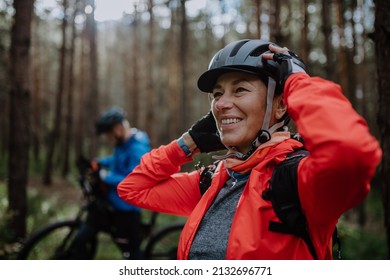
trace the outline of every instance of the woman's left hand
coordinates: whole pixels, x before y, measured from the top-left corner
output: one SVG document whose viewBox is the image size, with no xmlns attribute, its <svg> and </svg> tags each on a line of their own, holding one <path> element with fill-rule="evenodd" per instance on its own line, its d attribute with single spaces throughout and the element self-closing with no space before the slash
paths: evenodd
<svg viewBox="0 0 390 280">
<path fill-rule="evenodd" d="M 285 47 L 282 48 L 282 47 L 272 44 L 271 45 L 270 43 L 269 48 L 272 53 L 269 53 L 263 54 L 262 58 L 266 59 L 267 60 L 273 60 L 274 58 L 274 53 L 280 53 L 289 55 L 289 49 Z"/>
</svg>

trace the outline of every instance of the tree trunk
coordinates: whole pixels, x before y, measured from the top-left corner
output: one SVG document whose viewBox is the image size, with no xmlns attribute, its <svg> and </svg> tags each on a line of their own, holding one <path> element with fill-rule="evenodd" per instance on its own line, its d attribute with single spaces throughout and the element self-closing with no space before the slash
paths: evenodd
<svg viewBox="0 0 390 280">
<path fill-rule="evenodd" d="M 78 12 L 77 8 L 79 0 L 76 1 L 71 22 L 71 41 L 69 53 L 68 76 L 67 74 L 68 79 L 67 98 L 66 106 L 65 131 L 64 154 L 64 159 L 62 172 L 62 176 L 65 177 L 68 175 L 70 168 L 70 160 L 72 132 L 74 131 L 73 126 L 73 103 L 74 81 L 74 60 L 75 48 L 76 30 L 75 19 Z"/>
<path fill-rule="evenodd" d="M 8 131 L 8 122 L 9 114 L 8 105 L 9 107 L 8 100 L 8 94 L 4 93 L 5 94 L 0 94 L 0 131 Z M 3 161 L 5 160 L 8 149 L 8 136 L 10 136 L 6 133 L 1 133 L 0 136 L 0 160 Z"/>
<path fill-rule="evenodd" d="M 302 3 L 301 9 L 302 17 L 302 23 L 301 44 L 301 49 L 299 54 L 302 59 L 306 64 L 310 61 L 308 60 L 309 52 L 310 48 L 308 38 L 308 26 L 309 22 L 308 5 L 309 0 L 303 0 Z"/>
<path fill-rule="evenodd" d="M 284 46 L 283 37 L 281 31 L 280 17 L 281 5 L 280 0 L 275 0 L 271 2 L 273 4 L 270 8 L 271 19 L 272 18 L 270 29 L 271 31 L 270 37 L 270 41 L 272 41 L 279 45 Z"/>
<path fill-rule="evenodd" d="M 352 28 L 353 47 L 348 51 L 348 77 L 349 85 L 348 85 L 350 92 L 350 101 L 357 112 L 362 113 L 361 107 L 358 103 L 357 92 L 362 90 L 359 86 L 360 81 L 358 81 L 357 77 L 359 73 L 357 68 L 360 63 L 355 59 L 360 58 L 358 49 L 360 44 L 361 44 L 360 40 L 361 36 L 357 32 L 355 26 L 355 18 L 357 18 L 356 14 L 358 10 L 356 5 L 356 1 L 351 1 L 348 5 L 348 9 L 354 16 L 350 17 L 349 24 Z M 360 25 L 360 22 L 356 23 Z"/>
<path fill-rule="evenodd" d="M 140 69 L 139 66 L 139 55 L 140 51 L 139 44 L 140 38 L 139 40 L 138 23 L 139 25 L 138 5 L 134 4 L 135 11 L 134 12 L 134 17 L 132 25 L 132 48 L 131 52 L 132 56 L 131 58 L 132 72 L 132 83 L 130 86 L 130 98 L 131 118 L 130 122 L 135 126 L 139 126 L 140 121 L 139 120 L 140 113 L 139 106 L 139 90 L 140 92 L 139 79 L 140 81 L 139 74 Z"/>
<path fill-rule="evenodd" d="M 387 241 L 387 249 L 389 259 L 390 257 L 390 156 L 390 81 L 389 76 L 390 78 L 390 53 L 389 49 L 390 43 L 390 2 L 386 0 L 375 0 L 376 9 L 375 16 L 375 31 L 374 35 L 378 78 L 379 104 L 378 123 L 380 130 L 380 135 L 381 145 L 383 152 L 383 157 L 381 165 L 381 173 L 383 184 L 383 198 L 385 217 L 385 222 Z"/>
<path fill-rule="evenodd" d="M 91 12 L 87 14 L 86 27 L 86 34 L 88 39 L 89 45 L 89 81 L 88 86 L 87 107 L 88 121 L 86 125 L 85 129 L 87 133 L 87 137 L 90 144 L 89 146 L 88 155 L 89 158 L 96 156 L 97 150 L 97 144 L 95 132 L 95 122 L 98 116 L 99 112 L 98 110 L 99 106 L 98 77 L 98 65 L 97 46 L 97 42 L 96 38 L 97 34 L 95 18 L 94 16 L 95 12 L 95 0 L 86 0 L 87 5 L 91 6 Z"/>
<path fill-rule="evenodd" d="M 62 102 L 64 93 L 65 79 L 65 70 L 66 48 L 66 30 L 68 23 L 66 16 L 67 11 L 68 7 L 68 0 L 62 0 L 63 7 L 64 17 L 63 17 L 61 30 L 62 32 L 62 43 L 59 54 L 60 62 L 57 85 L 57 92 L 55 106 L 55 113 L 53 125 L 52 129 L 49 135 L 48 150 L 46 154 L 46 158 L 43 182 L 44 185 L 50 185 L 52 182 L 53 160 L 55 149 L 59 139 L 60 139 L 61 127 L 62 108 L 63 106 Z"/>
<path fill-rule="evenodd" d="M 113 77 L 114 77 L 118 76 L 115 70 L 114 63 L 116 66 L 116 60 L 115 62 L 112 58 L 111 60 L 109 55 L 108 56 L 102 64 L 106 65 L 105 66 L 105 72 L 103 76 L 105 80 L 104 84 L 103 85 L 100 97 L 100 103 L 102 107 L 99 108 L 104 109 L 108 104 L 112 104 L 113 100 L 112 99 L 113 96 L 112 91 L 112 85 Z M 109 29 L 100 34 L 104 38 L 109 37 L 111 33 L 113 31 Z M 104 43 L 105 53 L 110 54 L 112 51 L 108 45 Z M 125 74 L 128 67 L 127 68 L 126 66 L 123 72 Z M 123 60 L 121 61 L 125 61 L 127 60 Z M 124 88 L 127 89 L 127 87 Z"/>
<path fill-rule="evenodd" d="M 223 32 L 223 36 L 221 37 L 220 44 L 220 48 L 221 48 L 225 47 L 226 43 L 226 39 L 225 37 L 228 28 L 225 26 L 227 25 L 223 20 L 222 22 Z M 226 5 L 224 0 L 219 0 L 219 8 L 220 6 L 221 13 L 220 17 L 223 19 L 225 17 L 226 11 Z"/>
<path fill-rule="evenodd" d="M 326 63 L 325 68 L 326 74 L 326 78 L 329 79 L 333 80 L 333 60 L 331 44 L 330 39 L 331 41 L 331 20 L 330 16 L 331 2 L 328 0 L 322 0 L 322 10 L 321 8 L 322 16 L 322 30 L 324 38 L 324 50 L 326 58 Z"/>
<path fill-rule="evenodd" d="M 363 29 L 361 33 L 357 34 L 355 33 L 354 39 L 356 52 L 354 53 L 358 60 L 355 68 L 357 73 L 355 88 L 355 102 L 358 112 L 368 119 L 367 112 L 366 108 L 367 104 L 366 100 L 368 99 L 367 95 L 370 90 L 366 90 L 367 83 L 366 79 L 367 75 L 367 61 L 365 57 L 364 43 L 368 40 L 367 35 L 365 28 L 364 21 L 365 20 L 363 4 L 362 1 L 358 1 L 358 5 L 354 4 L 354 8 L 356 8 L 358 13 L 358 21 L 357 23 L 362 25 Z"/>
<path fill-rule="evenodd" d="M 344 95 L 351 101 L 351 93 L 349 89 L 348 79 L 347 60 L 346 40 L 345 35 L 345 31 L 344 6 L 343 1 L 337 0 L 336 2 L 338 14 L 337 12 L 337 23 L 339 34 L 339 42 L 340 40 L 339 47 L 338 57 L 339 73 L 339 82 L 343 91 Z"/>
<path fill-rule="evenodd" d="M 9 123 L 9 93 L 4 82 L 8 79 L 7 75 L 10 74 L 3 70 L 4 71 L 0 71 L 0 131 L 3 133 L 0 133 L 0 163 L 4 163 L 7 161 L 8 149 L 8 140 L 9 134 L 5 132 L 8 131 Z M 0 62 L 2 66 L 8 65 L 9 61 L 9 53 L 3 51 L 6 47 L 5 37 L 7 37 L 8 42 L 8 36 L 0 36 L 0 45 Z M 6 22 L 9 15 L 7 13 L 1 12 L 0 15 L 0 22 Z M 2 175 L 5 170 L 6 164 L 0 164 L 0 177 L 3 179 L 6 174 Z M 3 9 L 11 8 L 11 4 L 7 2 L 3 1 Z"/>
<path fill-rule="evenodd" d="M 255 12 L 256 30 L 256 38 L 259 39 L 261 38 L 261 5 L 262 1 L 260 0 L 254 0 Z"/>
<path fill-rule="evenodd" d="M 177 37 L 175 31 L 177 24 L 177 15 L 175 7 L 171 7 L 171 22 L 167 37 L 167 49 L 170 50 L 167 55 L 168 61 L 167 60 L 168 70 L 168 92 L 167 96 L 168 110 L 168 127 L 169 132 L 168 135 L 168 139 L 172 139 L 178 136 L 180 132 L 179 126 L 179 122 L 178 117 L 180 113 L 179 110 L 179 100 L 180 96 L 179 87 L 179 79 L 178 52 L 178 48 L 177 43 L 175 39 Z"/>
<path fill-rule="evenodd" d="M 155 147 L 157 145 L 156 140 L 158 139 L 157 134 L 157 130 L 155 126 L 156 120 L 155 121 L 156 98 L 157 93 L 154 88 L 155 78 L 155 67 L 152 67 L 155 63 L 156 58 L 155 53 L 155 43 L 154 45 L 155 37 L 155 27 L 153 10 L 154 4 L 154 0 L 148 0 L 148 11 L 150 16 L 149 23 L 149 34 L 147 44 L 148 54 L 147 59 L 149 67 L 146 68 L 147 72 L 147 77 L 148 81 L 146 85 L 147 105 L 146 123 L 149 129 L 148 131 L 151 141 L 152 147 Z"/>
<path fill-rule="evenodd" d="M 37 33 L 38 32 L 34 32 L 32 43 L 32 62 L 31 60 L 32 70 L 31 75 L 33 80 L 32 85 L 32 111 L 31 132 L 31 136 L 32 154 L 34 158 L 34 161 L 38 161 L 40 152 L 41 140 L 41 117 L 42 91 L 41 80 L 42 74 L 41 45 L 39 37 Z M 32 30 L 38 30 L 40 23 L 40 19 L 36 16 L 33 21 L 33 25 Z"/>
<path fill-rule="evenodd" d="M 81 37 L 79 49 L 78 79 L 77 90 L 78 93 L 76 97 L 77 99 L 76 113 L 75 132 L 75 141 L 76 157 L 85 156 L 84 146 L 85 140 L 85 134 L 86 112 L 85 108 L 86 104 L 86 91 L 87 81 L 86 72 L 87 74 L 86 42 L 87 40 L 85 27 L 81 33 Z M 79 10 L 84 10 L 84 4 L 85 3 L 81 2 L 82 6 Z"/>
<path fill-rule="evenodd" d="M 14 0 L 13 6 L 15 10 L 13 27 L 11 33 L 10 62 L 10 105 L 9 154 L 8 177 L 8 199 L 9 203 L 8 208 L 11 218 L 8 225 L 12 235 L 11 241 L 15 241 L 25 236 L 26 232 L 27 197 L 26 192 L 28 177 L 29 147 L 30 141 L 30 105 L 29 64 L 30 60 L 29 53 L 31 41 L 31 26 L 34 0 Z"/>
<path fill-rule="evenodd" d="M 8 140 L 9 134 L 5 133 L 6 132 L 4 131 L 8 131 L 9 124 L 9 95 L 7 92 L 3 91 L 0 94 L 0 131 L 4 132 L 4 133 L 0 133 L 0 160 L 1 162 L 5 162 L 8 151 L 9 146 L 8 145 Z"/>
<path fill-rule="evenodd" d="M 188 80 L 188 72 L 187 74 L 188 68 L 188 34 L 189 32 L 188 27 L 188 23 L 185 5 L 186 0 L 181 0 L 180 13 L 181 11 L 181 23 L 180 48 L 180 52 L 181 74 L 181 80 L 182 84 L 181 91 L 181 117 L 180 115 L 181 121 L 181 130 L 184 131 L 187 127 L 190 115 L 191 117 L 190 96 L 189 87 L 187 86 Z"/>
</svg>

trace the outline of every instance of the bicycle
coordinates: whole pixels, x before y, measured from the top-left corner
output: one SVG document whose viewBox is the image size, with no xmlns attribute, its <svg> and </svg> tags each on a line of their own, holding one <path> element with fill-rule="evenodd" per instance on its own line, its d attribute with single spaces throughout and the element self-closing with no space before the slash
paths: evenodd
<svg viewBox="0 0 390 280">
<path fill-rule="evenodd" d="M 16 258 L 20 260 L 33 259 L 70 259 L 70 252 L 72 248 L 72 243 L 80 227 L 85 223 L 88 212 L 94 209 L 98 209 L 106 211 L 110 211 L 103 199 L 103 195 L 105 187 L 99 177 L 99 167 L 93 164 L 81 156 L 77 162 L 77 166 L 80 174 L 79 178 L 79 182 L 83 195 L 84 201 L 74 219 L 56 222 L 50 224 L 35 232 L 21 244 L 21 248 Z M 176 259 L 176 255 L 178 240 L 179 236 L 184 225 L 182 222 L 171 224 L 156 230 L 156 223 L 159 213 L 155 212 L 151 212 L 149 219 L 141 224 L 142 239 L 145 244 L 143 251 L 143 258 L 148 260 L 157 259 Z M 87 242 L 88 259 L 94 259 L 96 255 L 98 244 L 98 239 L 92 239 Z M 108 222 L 108 226 L 99 230 L 110 235 L 116 245 L 120 248 L 120 244 L 121 240 L 115 240 L 112 234 L 112 229 Z M 127 259 L 129 253 L 122 251 L 122 258 Z"/>
</svg>

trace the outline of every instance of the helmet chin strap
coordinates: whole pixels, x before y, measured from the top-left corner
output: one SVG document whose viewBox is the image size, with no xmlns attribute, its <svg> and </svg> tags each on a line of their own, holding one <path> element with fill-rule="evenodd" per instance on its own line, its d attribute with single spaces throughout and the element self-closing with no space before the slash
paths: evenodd
<svg viewBox="0 0 390 280">
<path fill-rule="evenodd" d="M 262 127 L 257 137 L 252 144 L 253 147 L 256 148 L 263 143 L 264 143 L 270 140 L 271 138 L 272 133 L 284 125 L 284 122 L 277 123 L 270 128 L 269 125 L 271 117 L 272 112 L 272 108 L 275 91 L 276 86 L 276 82 L 273 78 L 269 77 L 268 78 L 267 96 L 266 105 L 266 111 L 265 113 L 263 122 Z"/>
<path fill-rule="evenodd" d="M 267 97 L 266 104 L 266 109 L 263 122 L 262 127 L 258 134 L 256 138 L 252 143 L 252 147 L 248 152 L 244 154 L 234 149 L 234 147 L 227 147 L 231 152 L 225 155 L 218 156 L 218 155 L 213 156 L 214 159 L 219 160 L 225 159 L 231 157 L 235 157 L 240 159 L 245 160 L 250 157 L 251 154 L 262 144 L 270 140 L 272 134 L 278 129 L 284 126 L 284 121 L 279 122 L 275 123 L 272 127 L 269 127 L 272 111 L 272 107 L 275 91 L 276 85 L 276 81 L 272 78 L 268 77 Z"/>
</svg>

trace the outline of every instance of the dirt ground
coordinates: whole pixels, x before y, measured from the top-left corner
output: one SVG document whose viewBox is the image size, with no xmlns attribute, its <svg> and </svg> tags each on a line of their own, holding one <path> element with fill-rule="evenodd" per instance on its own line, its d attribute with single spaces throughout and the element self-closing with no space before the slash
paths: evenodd
<svg viewBox="0 0 390 280">
<path fill-rule="evenodd" d="M 58 176 L 52 178 L 52 184 L 48 185 L 44 185 L 42 182 L 42 178 L 38 176 L 34 176 L 29 178 L 28 190 L 39 194 L 49 199 L 51 198 L 56 200 L 60 205 L 63 205 L 78 202 L 82 199 L 82 193 L 80 188 L 78 184 L 75 179 L 66 179 Z"/>
</svg>

